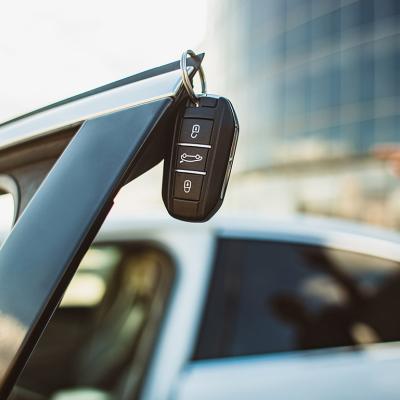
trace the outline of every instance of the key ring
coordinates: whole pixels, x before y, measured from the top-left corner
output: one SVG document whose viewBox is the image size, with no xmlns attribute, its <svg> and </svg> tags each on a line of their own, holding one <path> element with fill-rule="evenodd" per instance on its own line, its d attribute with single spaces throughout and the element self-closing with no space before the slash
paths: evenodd
<svg viewBox="0 0 400 400">
<path fill-rule="evenodd" d="M 195 94 L 194 90 L 187 71 L 187 58 L 189 54 L 193 59 L 197 57 L 193 50 L 188 49 L 182 54 L 180 62 L 180 66 L 182 74 L 182 81 L 185 88 L 192 102 L 198 106 L 199 96 Z M 198 69 L 201 83 L 202 94 L 206 94 L 206 83 L 204 71 L 200 64 Z"/>
</svg>

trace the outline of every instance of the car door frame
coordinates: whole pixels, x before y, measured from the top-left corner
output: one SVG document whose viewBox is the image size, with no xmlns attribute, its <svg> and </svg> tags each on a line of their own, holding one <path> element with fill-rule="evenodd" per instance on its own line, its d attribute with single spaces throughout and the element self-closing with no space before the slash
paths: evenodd
<svg viewBox="0 0 400 400">
<path fill-rule="evenodd" d="M 14 178 L 20 195 L 18 205 L 18 218 L 12 230 L 3 244 L 0 253 L 0 326 L 7 327 L 0 366 L 0 398 L 7 398 L 34 347 L 57 306 L 81 259 L 92 241 L 113 204 L 113 198 L 123 185 L 148 170 L 163 158 L 170 135 L 170 120 L 174 118 L 178 104 L 186 100 L 187 94 L 183 88 L 178 61 L 165 66 L 140 74 L 14 119 L 0 126 L 0 154 L 9 157 L 28 148 L 31 143 L 63 135 L 67 130 L 71 134 L 58 150 L 59 157 L 46 165 L 38 176 L 25 180 L 3 167 L 2 174 Z M 202 60 L 202 54 L 189 62 L 189 74 L 193 78 Z"/>
</svg>

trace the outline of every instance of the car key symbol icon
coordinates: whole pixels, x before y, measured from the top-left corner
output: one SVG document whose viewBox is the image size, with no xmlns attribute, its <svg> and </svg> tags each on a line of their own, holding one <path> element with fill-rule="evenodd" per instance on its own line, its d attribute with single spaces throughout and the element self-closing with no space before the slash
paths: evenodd
<svg viewBox="0 0 400 400">
<path fill-rule="evenodd" d="M 194 124 L 192 127 L 191 135 L 190 135 L 193 139 L 197 138 L 197 137 L 200 132 L 200 125 L 198 124 Z"/>
</svg>

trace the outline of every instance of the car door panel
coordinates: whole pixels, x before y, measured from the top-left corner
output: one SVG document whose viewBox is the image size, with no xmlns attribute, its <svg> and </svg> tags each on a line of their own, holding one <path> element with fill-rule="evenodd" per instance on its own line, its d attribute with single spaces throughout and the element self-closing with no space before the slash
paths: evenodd
<svg viewBox="0 0 400 400">
<path fill-rule="evenodd" d="M 400 346 L 395 344 L 380 346 L 371 346 L 367 351 L 353 352 L 329 351 L 324 354 L 312 351 L 301 354 L 296 353 L 273 356 L 262 356 L 235 358 L 215 361 L 193 362 L 181 376 L 175 396 L 175 400 L 195 400 L 199 399 L 220 400 L 239 400 L 243 399 L 262 400 L 266 399 L 283 400 L 323 399 L 328 400 L 375 400 L 380 397 L 389 400 L 396 400 L 400 391 L 400 382 L 398 378 L 398 371 L 400 367 Z"/>
</svg>

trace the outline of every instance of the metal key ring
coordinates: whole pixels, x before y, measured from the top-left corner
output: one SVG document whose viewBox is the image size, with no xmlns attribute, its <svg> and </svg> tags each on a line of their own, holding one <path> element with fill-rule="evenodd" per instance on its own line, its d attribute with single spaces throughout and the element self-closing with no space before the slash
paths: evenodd
<svg viewBox="0 0 400 400">
<path fill-rule="evenodd" d="M 180 63 L 180 67 L 182 72 L 182 78 L 183 84 L 191 100 L 194 104 L 198 104 L 199 96 L 195 94 L 194 90 L 187 71 L 187 59 L 188 55 L 194 58 L 198 57 L 195 52 L 189 49 L 183 53 L 181 57 Z M 202 93 L 206 95 L 206 83 L 204 71 L 200 64 L 198 68 L 201 84 Z"/>
</svg>

